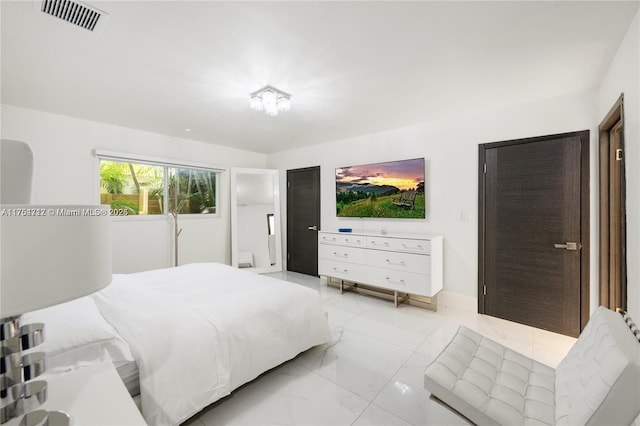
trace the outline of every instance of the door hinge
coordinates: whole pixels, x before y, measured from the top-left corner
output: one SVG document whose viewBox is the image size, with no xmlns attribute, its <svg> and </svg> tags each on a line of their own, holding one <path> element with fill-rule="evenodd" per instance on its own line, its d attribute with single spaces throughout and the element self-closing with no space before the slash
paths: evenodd
<svg viewBox="0 0 640 426">
<path fill-rule="evenodd" d="M 621 149 L 616 149 L 616 153 L 615 158 L 616 156 L 616 161 L 622 161 L 623 157 L 623 150 Z"/>
<path fill-rule="evenodd" d="M 290 258 L 290 254 L 288 252 L 287 254 L 287 260 L 291 259 Z"/>
<path fill-rule="evenodd" d="M 485 297 L 487 293 L 487 289 L 486 285 L 483 285 L 483 294 Z"/>
<path fill-rule="evenodd" d="M 290 186 L 290 181 L 287 181 L 287 188 L 291 187 Z"/>
<path fill-rule="evenodd" d="M 487 165 L 485 162 L 483 165 L 483 173 L 486 174 L 487 172 Z"/>
</svg>

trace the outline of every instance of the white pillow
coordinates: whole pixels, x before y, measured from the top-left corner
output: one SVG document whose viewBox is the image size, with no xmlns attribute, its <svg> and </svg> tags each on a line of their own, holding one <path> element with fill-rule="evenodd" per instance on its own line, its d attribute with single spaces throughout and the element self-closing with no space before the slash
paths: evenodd
<svg viewBox="0 0 640 426">
<path fill-rule="evenodd" d="M 134 360 L 128 345 L 100 313 L 93 299 L 89 297 L 83 297 L 72 301 L 24 314 L 21 320 L 21 324 L 44 323 L 44 343 L 34 348 L 33 351 L 46 351 L 46 369 L 47 375 L 54 374 L 110 360 L 116 368 Z"/>
</svg>

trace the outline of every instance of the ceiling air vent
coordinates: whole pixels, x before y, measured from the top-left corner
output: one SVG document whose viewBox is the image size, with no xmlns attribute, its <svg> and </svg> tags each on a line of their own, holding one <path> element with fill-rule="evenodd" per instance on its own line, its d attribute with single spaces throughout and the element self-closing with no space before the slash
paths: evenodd
<svg viewBox="0 0 640 426">
<path fill-rule="evenodd" d="M 41 11 L 52 16 L 63 20 L 67 22 L 85 29 L 92 31 L 96 30 L 100 24 L 104 21 L 107 15 L 104 12 L 82 3 L 70 0 L 42 0 L 41 7 Z"/>
</svg>

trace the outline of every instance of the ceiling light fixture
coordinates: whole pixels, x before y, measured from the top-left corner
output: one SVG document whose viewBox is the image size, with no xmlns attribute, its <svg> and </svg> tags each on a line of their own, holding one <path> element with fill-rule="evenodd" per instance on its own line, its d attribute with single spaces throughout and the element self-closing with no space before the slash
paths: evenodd
<svg viewBox="0 0 640 426">
<path fill-rule="evenodd" d="M 255 111 L 263 111 L 271 116 L 277 116 L 280 111 L 289 111 L 291 106 L 290 99 L 290 95 L 271 86 L 265 86 L 265 87 L 255 92 L 250 95 L 250 107 Z"/>
</svg>

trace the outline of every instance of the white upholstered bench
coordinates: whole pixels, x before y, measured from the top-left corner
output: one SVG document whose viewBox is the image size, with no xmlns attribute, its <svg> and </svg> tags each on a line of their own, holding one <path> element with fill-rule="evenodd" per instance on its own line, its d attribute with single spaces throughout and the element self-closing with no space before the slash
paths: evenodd
<svg viewBox="0 0 640 426">
<path fill-rule="evenodd" d="M 640 413 L 640 332 L 630 319 L 600 306 L 594 313 L 574 345 L 555 370 L 507 348 L 461 325 L 452 341 L 425 371 L 425 388 L 433 395 L 478 425 L 630 425 Z"/>
</svg>

